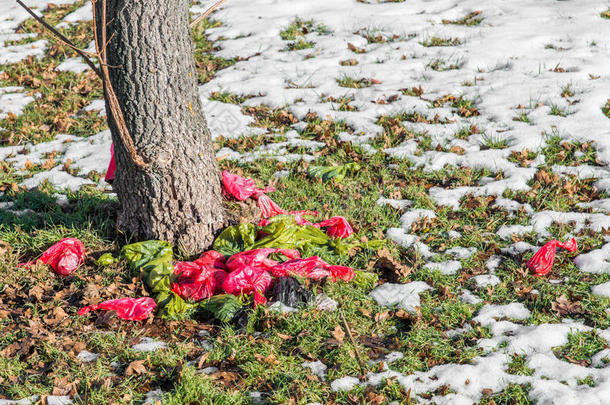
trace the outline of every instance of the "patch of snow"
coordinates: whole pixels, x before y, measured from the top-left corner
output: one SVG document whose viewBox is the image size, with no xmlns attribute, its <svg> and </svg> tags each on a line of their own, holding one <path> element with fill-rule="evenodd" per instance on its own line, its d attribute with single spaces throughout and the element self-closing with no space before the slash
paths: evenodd
<svg viewBox="0 0 610 405">
<path fill-rule="evenodd" d="M 530 233 L 533 231 L 533 226 L 514 225 L 506 226 L 504 225 L 499 227 L 496 233 L 498 236 L 506 240 L 510 240 L 513 235 L 518 235 Z"/>
<path fill-rule="evenodd" d="M 579 269 L 584 272 L 598 274 L 605 274 L 610 273 L 610 243 L 605 243 L 600 249 L 596 249 L 586 253 L 578 255 L 574 260 L 574 262 Z"/>
<path fill-rule="evenodd" d="M 101 355 L 97 353 L 93 353 L 86 350 L 82 350 L 77 356 L 77 359 L 81 361 L 82 362 L 86 363 L 95 361 L 95 360 Z"/>
<path fill-rule="evenodd" d="M 429 270 L 438 271 L 445 275 L 452 275 L 457 273 L 462 267 L 460 261 L 454 260 L 455 261 L 435 262 L 429 262 L 424 265 L 424 268 Z"/>
<path fill-rule="evenodd" d="M 92 102 L 83 109 L 86 111 L 99 111 L 100 116 L 106 116 L 105 105 L 105 101 L 102 99 L 99 99 L 91 101 Z"/>
<path fill-rule="evenodd" d="M 318 310 L 325 311 L 335 311 L 338 307 L 338 303 L 327 295 L 323 293 L 316 295 L 314 300 L 313 305 L 315 305 Z"/>
<path fill-rule="evenodd" d="M 146 393 L 145 395 L 145 399 L 143 403 L 143 405 L 155 405 L 163 399 L 164 391 L 160 389 L 155 389 L 157 390 L 152 390 Z"/>
<path fill-rule="evenodd" d="M 462 289 L 462 291 L 459 297 L 460 300 L 468 304 L 475 305 L 481 302 L 483 300 L 476 296 L 470 291 L 466 289 Z"/>
<path fill-rule="evenodd" d="M 404 210 L 412 205 L 412 202 L 408 200 L 402 200 L 386 198 L 380 197 L 376 202 L 376 204 L 381 206 L 384 205 L 388 205 L 393 208 L 399 210 Z"/>
<path fill-rule="evenodd" d="M 455 258 L 460 259 L 467 259 L 477 252 L 477 249 L 473 247 L 455 247 L 446 250 L 445 253 L 453 255 Z"/>
<path fill-rule="evenodd" d="M 479 275 L 472 277 L 476 284 L 479 288 L 481 287 L 494 286 L 500 283 L 502 281 L 495 275 L 489 274 L 485 274 L 483 275 Z"/>
<path fill-rule="evenodd" d="M 319 361 L 311 362 L 306 362 L 302 363 L 302 366 L 311 370 L 313 374 L 317 376 L 323 381 L 325 380 L 325 375 L 327 368 L 325 364 L 318 360 Z"/>
<path fill-rule="evenodd" d="M 483 326 L 488 326 L 493 323 L 496 318 L 505 318 L 521 320 L 529 318 L 531 314 L 529 310 L 521 303 L 514 302 L 506 305 L 494 305 L 488 304 L 482 307 L 478 312 L 477 316 L 472 321 L 478 322 Z"/>
<path fill-rule="evenodd" d="M 26 94 L 21 87 L 11 86 L 13 87 L 0 87 L 0 120 L 6 118 L 9 113 L 16 115 L 20 115 L 27 104 L 28 104 L 34 101 L 33 97 Z"/>
<path fill-rule="evenodd" d="M 355 387 L 359 383 L 359 379 L 355 377 L 350 376 L 346 376 L 335 380 L 331 382 L 331 390 L 335 392 L 342 391 L 349 391 Z"/>
<path fill-rule="evenodd" d="M 164 342 L 155 340 L 149 337 L 142 337 L 139 343 L 132 346 L 132 350 L 139 352 L 154 352 L 158 350 L 167 348 L 167 344 Z"/>
<path fill-rule="evenodd" d="M 49 405 L 68 405 L 73 404 L 73 400 L 68 396 L 59 396 L 49 395 L 51 396 L 46 396 L 46 404 Z"/>
<path fill-rule="evenodd" d="M 610 281 L 608 282 L 593 286 L 591 289 L 592 294 L 599 296 L 608 297 L 610 297 Z"/>
<path fill-rule="evenodd" d="M 390 307 L 396 306 L 410 312 L 415 312 L 415 308 L 420 306 L 420 293 L 431 289 L 431 287 L 424 282 L 420 281 L 415 281 L 404 284 L 385 283 L 375 288 L 369 295 L 376 301 L 378 305 Z"/>
<path fill-rule="evenodd" d="M 14 400 L 0 399 L 0 405 L 32 405 L 36 403 L 39 399 L 40 398 L 37 394 L 20 400 Z"/>
<path fill-rule="evenodd" d="M 279 301 L 277 301 L 268 306 L 268 310 L 279 312 L 284 314 L 297 312 L 299 310 L 296 308 L 294 308 L 286 305 Z"/>
</svg>

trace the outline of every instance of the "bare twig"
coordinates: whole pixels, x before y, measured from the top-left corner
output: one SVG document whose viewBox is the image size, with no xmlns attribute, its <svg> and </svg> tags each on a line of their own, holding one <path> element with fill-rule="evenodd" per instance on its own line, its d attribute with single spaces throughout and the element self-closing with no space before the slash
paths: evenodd
<svg viewBox="0 0 610 405">
<path fill-rule="evenodd" d="M 102 0 L 102 17 L 101 15 L 102 26 L 100 27 L 101 41 L 104 46 L 100 47 L 98 37 L 95 8 L 97 0 L 91 0 L 93 13 L 93 28 L 95 45 L 102 73 L 102 78 L 111 113 L 118 130 L 119 136 L 133 163 L 138 167 L 143 168 L 148 165 L 138 153 L 136 149 L 132 138 L 129 133 L 119 102 L 111 83 L 109 73 L 108 66 L 106 62 L 106 47 L 110 40 L 106 41 L 106 0 Z"/>
<path fill-rule="evenodd" d="M 364 362 L 360 355 L 359 351 L 352 333 L 351 330 L 341 309 L 339 309 L 339 312 L 341 316 L 342 320 L 343 323 L 351 343 L 354 348 L 355 353 L 361 369 L 362 375 L 366 374 L 366 367 Z"/>
<path fill-rule="evenodd" d="M 85 61 L 98 76 L 102 79 L 102 74 L 95 64 L 90 58 L 90 56 L 96 56 L 77 47 L 71 41 L 49 24 L 41 17 L 40 17 L 30 8 L 26 5 L 20 0 L 14 0 L 23 8 L 37 21 L 53 34 L 55 35 L 55 37 L 68 46 L 75 50 L 79 55 L 83 57 Z"/>
<path fill-rule="evenodd" d="M 214 10 L 224 3 L 227 0 L 220 0 L 206 10 L 202 15 L 198 16 L 195 20 L 191 22 L 190 27 L 192 28 L 195 26 L 206 17 L 211 14 Z"/>
</svg>

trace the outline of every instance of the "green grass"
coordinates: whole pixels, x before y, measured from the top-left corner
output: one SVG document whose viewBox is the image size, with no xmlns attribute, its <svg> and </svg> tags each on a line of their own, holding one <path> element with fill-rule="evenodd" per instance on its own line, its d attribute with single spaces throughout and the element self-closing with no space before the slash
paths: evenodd
<svg viewBox="0 0 610 405">
<path fill-rule="evenodd" d="M 569 113 L 568 111 L 562 108 L 555 104 L 551 104 L 551 109 L 549 113 L 551 115 L 563 117 L 566 117 Z"/>
<path fill-rule="evenodd" d="M 523 122 L 528 124 L 532 122 L 528 116 L 526 112 L 520 112 L 519 115 L 513 118 L 513 121 Z"/>
<path fill-rule="evenodd" d="M 364 78 L 356 79 L 349 76 L 345 75 L 340 78 L 335 79 L 339 86 L 349 88 L 353 88 L 357 89 L 369 87 L 374 84 L 372 79 Z"/>
<path fill-rule="evenodd" d="M 239 95 L 228 92 L 211 92 L 209 99 L 215 101 L 219 101 L 224 103 L 233 104 L 242 104 L 247 100 L 251 98 L 256 97 L 256 95 Z"/>
<path fill-rule="evenodd" d="M 513 405 L 520 404 L 518 405 L 533 404 L 533 402 L 528 399 L 528 393 L 531 387 L 527 385 L 520 385 L 511 383 L 501 392 L 484 397 L 479 403 L 479 405 Z"/>
<path fill-rule="evenodd" d="M 306 40 L 305 38 L 308 34 L 315 33 L 321 35 L 325 35 L 330 33 L 326 27 L 321 24 L 317 24 L 312 20 L 307 20 L 305 21 L 298 18 L 287 27 L 280 32 L 280 37 L 286 41 L 293 41 L 288 43 L 284 49 L 286 51 L 293 51 L 313 48 L 316 44 L 312 41 Z"/>
<path fill-rule="evenodd" d="M 601 108 L 602 112 L 606 117 L 610 118 L 610 100 L 609 98 L 605 105 Z"/>
<path fill-rule="evenodd" d="M 451 20 L 443 19 L 442 22 L 444 24 L 463 25 L 468 27 L 477 26 L 484 20 L 480 16 L 482 11 L 474 11 L 459 19 Z"/>
<path fill-rule="evenodd" d="M 527 376 L 532 376 L 535 370 L 526 366 L 527 358 L 525 355 L 521 355 L 513 354 L 510 363 L 508 364 L 507 373 L 516 375 Z"/>
<path fill-rule="evenodd" d="M 563 346 L 557 347 L 552 350 L 559 359 L 574 363 L 588 366 L 591 362 L 591 357 L 608 346 L 607 342 L 602 337 L 598 335 L 596 331 L 585 332 L 577 331 L 573 331 L 568 336 L 568 342 Z"/>
<path fill-rule="evenodd" d="M 458 38 L 446 38 L 433 36 L 426 39 L 420 42 L 421 45 L 425 47 L 439 47 L 456 46 L 461 44 L 463 42 Z"/>
<path fill-rule="evenodd" d="M 444 71 L 455 70 L 460 69 L 460 68 L 463 64 L 464 63 L 460 62 L 451 63 L 443 59 L 438 58 L 440 59 L 435 59 L 430 62 L 426 65 L 426 67 L 435 71 Z"/>
</svg>

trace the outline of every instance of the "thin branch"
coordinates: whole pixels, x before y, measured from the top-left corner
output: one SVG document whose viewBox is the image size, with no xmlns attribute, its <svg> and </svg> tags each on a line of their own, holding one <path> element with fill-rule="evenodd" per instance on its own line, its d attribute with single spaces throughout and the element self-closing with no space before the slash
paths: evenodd
<svg viewBox="0 0 610 405">
<path fill-rule="evenodd" d="M 132 138 L 127 127 L 121 108 L 120 104 L 111 83 L 108 67 L 106 63 L 106 0 L 102 0 L 102 26 L 100 27 L 101 35 L 101 39 L 104 47 L 100 48 L 98 37 L 97 25 L 95 12 L 96 6 L 95 4 L 97 0 L 91 0 L 93 13 L 93 29 L 96 49 L 102 72 L 102 78 L 112 117 L 116 124 L 119 136 L 130 157 L 132 162 L 138 167 L 143 168 L 148 165 L 138 153 Z"/>
<path fill-rule="evenodd" d="M 83 57 L 85 61 L 98 76 L 102 79 L 102 74 L 88 55 L 94 55 L 81 49 L 74 45 L 71 41 L 49 24 L 41 17 L 40 17 L 30 8 L 26 5 L 20 0 L 15 0 L 18 4 L 28 12 L 33 18 L 44 26 L 48 30 L 58 39 L 68 46 L 75 50 L 79 55 Z"/>
<path fill-rule="evenodd" d="M 199 16 L 190 24 L 190 28 L 192 28 L 195 26 L 206 17 L 211 14 L 214 10 L 224 3 L 227 0 L 220 0 L 206 10 L 203 14 Z"/>
<path fill-rule="evenodd" d="M 366 373 L 366 366 L 363 360 L 360 355 L 359 351 L 354 338 L 352 334 L 351 329 L 349 326 L 341 309 L 339 309 L 339 312 L 341 316 L 343 323 L 351 342 L 358 361 L 363 375 Z"/>
</svg>

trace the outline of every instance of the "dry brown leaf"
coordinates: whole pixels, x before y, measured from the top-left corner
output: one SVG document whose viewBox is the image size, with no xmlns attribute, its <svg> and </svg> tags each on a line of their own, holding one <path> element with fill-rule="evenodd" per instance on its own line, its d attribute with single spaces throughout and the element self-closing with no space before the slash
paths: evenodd
<svg viewBox="0 0 610 405">
<path fill-rule="evenodd" d="M 388 271 L 398 278 L 406 277 L 410 274 L 412 270 L 410 267 L 403 264 L 394 259 L 391 254 L 387 248 L 382 248 L 377 251 L 377 255 L 379 258 L 376 263 L 376 267 L 384 271 Z"/>
<path fill-rule="evenodd" d="M 135 374 L 138 375 L 147 373 L 147 370 L 145 366 L 145 360 L 133 360 L 128 366 L 125 372 L 125 376 L 130 376 Z"/>
<path fill-rule="evenodd" d="M 345 338 L 345 333 L 341 327 L 342 326 L 337 325 L 334 330 L 333 329 L 332 336 L 341 344 L 343 344 L 344 336 Z"/>
<path fill-rule="evenodd" d="M 294 337 L 290 335 L 286 335 L 281 333 L 277 333 L 278 337 L 279 337 L 284 340 L 289 340 L 293 338 Z"/>
<path fill-rule="evenodd" d="M 551 305 L 552 310 L 556 311 L 559 315 L 563 316 L 568 315 L 583 314 L 583 309 L 580 301 L 572 302 L 563 294 L 555 301 Z"/>
<path fill-rule="evenodd" d="M 279 363 L 276 356 L 272 353 L 267 356 L 264 356 L 260 354 L 256 353 L 254 355 L 256 359 L 260 362 L 272 365 L 278 365 Z"/>
<path fill-rule="evenodd" d="M 389 318 L 391 315 L 390 311 L 386 311 L 379 313 L 375 314 L 375 318 L 374 318 L 376 322 L 380 322 L 384 320 Z"/>
<path fill-rule="evenodd" d="M 32 297 L 36 298 L 37 301 L 41 301 L 44 291 L 38 284 L 30 289 L 28 295 L 30 296 L 28 297 Z"/>
<path fill-rule="evenodd" d="M 11 252 L 11 246 L 6 242 L 2 240 L 0 240 L 0 257 L 1 257 Z"/>
</svg>

